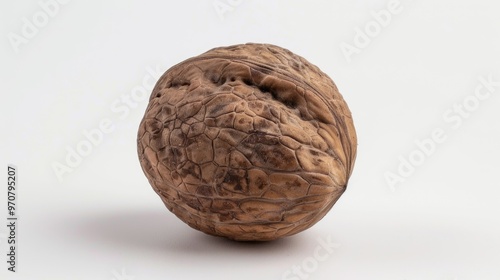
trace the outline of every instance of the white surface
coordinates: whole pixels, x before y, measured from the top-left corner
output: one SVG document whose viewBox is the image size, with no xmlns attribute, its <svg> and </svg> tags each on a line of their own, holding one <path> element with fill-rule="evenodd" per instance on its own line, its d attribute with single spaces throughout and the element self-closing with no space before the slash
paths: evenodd
<svg viewBox="0 0 500 280">
<path fill-rule="evenodd" d="M 37 1 L 2 1 L 0 5 L 1 63 L 0 81 L 2 86 L 0 167 L 3 171 L 10 162 L 19 168 L 18 215 L 18 273 L 8 272 L 6 262 L 6 226 L 0 227 L 0 279 L 136 279 L 343 279 L 426 280 L 500 279 L 500 188 L 498 179 L 500 151 L 500 86 L 459 124 L 443 118 L 443 114 L 473 95 L 481 76 L 500 81 L 500 5 L 494 0 L 462 1 L 401 0 L 402 11 L 391 16 L 391 21 L 348 61 L 341 49 L 342 42 L 353 44 L 357 28 L 364 28 L 374 19 L 371 13 L 386 9 L 388 1 L 284 1 L 208 0 L 204 1 L 72 1 L 64 5 L 16 52 L 9 39 L 11 32 L 21 34 L 24 16 L 29 20 L 42 10 Z M 330 213 L 314 227 L 298 235 L 271 243 L 243 244 L 210 237 L 189 228 L 168 212 L 149 185 L 139 166 L 136 153 L 136 131 L 147 103 L 147 96 L 132 106 L 123 107 L 122 96 L 130 96 L 133 89 L 142 84 L 150 69 L 158 68 L 161 73 L 174 64 L 214 47 L 245 42 L 266 42 L 286 47 L 317 65 L 335 81 L 352 110 L 359 139 L 357 162 L 348 189 Z M 400 155 L 406 158 L 417 149 L 415 141 L 429 137 L 435 129 L 441 129 L 446 138 L 405 181 L 390 188 L 384 177 L 387 172 L 397 173 Z M 102 119 L 109 119 L 114 127 L 74 170 L 58 179 L 52 168 L 54 161 L 65 165 L 66 147 L 74 148 L 85 139 L 81 132 L 98 128 Z M 319 248 L 322 255 L 315 254 L 316 248 L 330 239 L 337 245 L 330 251 Z M 216 13 L 213 4 L 232 3 L 230 12 Z M 6 213 L 6 186 L 0 192 L 1 213 Z M 287 274 L 287 270 L 303 266 L 307 274 Z"/>
</svg>

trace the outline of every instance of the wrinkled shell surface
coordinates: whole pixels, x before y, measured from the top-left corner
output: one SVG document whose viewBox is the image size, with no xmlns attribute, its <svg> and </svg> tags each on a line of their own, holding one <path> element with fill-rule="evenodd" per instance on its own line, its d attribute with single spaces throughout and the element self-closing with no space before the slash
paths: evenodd
<svg viewBox="0 0 500 280">
<path fill-rule="evenodd" d="M 206 233 L 238 240 L 271 240 L 295 234 L 312 226 L 326 214 L 345 190 L 355 162 L 357 141 L 350 111 L 332 80 L 314 65 L 285 49 L 268 44 L 246 44 L 214 49 L 173 66 L 158 81 L 153 91 L 138 133 L 138 152 L 141 165 L 150 183 L 170 211 L 190 226 Z"/>
</svg>

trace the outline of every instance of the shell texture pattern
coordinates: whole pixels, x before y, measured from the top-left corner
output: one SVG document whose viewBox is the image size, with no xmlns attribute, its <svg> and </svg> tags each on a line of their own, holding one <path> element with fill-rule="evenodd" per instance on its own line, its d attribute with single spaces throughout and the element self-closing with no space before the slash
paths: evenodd
<svg viewBox="0 0 500 280">
<path fill-rule="evenodd" d="M 303 58 L 283 48 L 267 44 L 244 44 L 232 46 L 216 48 L 198 56 L 185 60 L 166 71 L 156 84 L 138 132 L 138 153 L 142 168 L 151 185 L 169 210 L 190 226 L 208 234 L 244 241 L 265 241 L 292 235 L 307 229 L 324 217 L 345 190 L 354 165 L 356 155 L 357 139 L 350 111 L 334 83 L 326 74 Z"/>
</svg>

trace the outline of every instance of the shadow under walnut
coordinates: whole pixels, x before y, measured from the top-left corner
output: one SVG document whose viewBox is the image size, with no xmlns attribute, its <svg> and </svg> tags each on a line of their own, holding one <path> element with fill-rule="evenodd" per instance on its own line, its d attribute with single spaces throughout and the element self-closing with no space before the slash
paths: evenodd
<svg viewBox="0 0 500 280">
<path fill-rule="evenodd" d="M 357 139 L 350 111 L 334 83 L 329 77 L 303 58 L 277 46 L 265 44 L 245 44 L 214 49 L 180 63 L 167 70 L 156 84 L 138 132 L 138 154 L 144 173 L 169 210 L 190 226 L 209 234 L 237 240 L 271 240 L 295 234 L 312 226 L 327 213 L 345 190 L 354 165 L 356 154 Z"/>
</svg>

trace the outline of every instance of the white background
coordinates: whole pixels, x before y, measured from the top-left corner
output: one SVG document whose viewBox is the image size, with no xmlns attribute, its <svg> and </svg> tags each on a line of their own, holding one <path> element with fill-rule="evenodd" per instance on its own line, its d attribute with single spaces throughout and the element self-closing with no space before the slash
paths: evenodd
<svg viewBox="0 0 500 280">
<path fill-rule="evenodd" d="M 74 1 L 56 6 L 58 10 L 44 20 L 44 11 L 38 1 L 0 1 L 0 73 L 1 91 L 0 164 L 2 172 L 0 246 L 1 252 L 0 279 L 112 279 L 116 280 L 185 279 L 340 279 L 428 280 L 500 279 L 500 160 L 500 85 L 493 86 L 490 95 L 479 100 L 473 95 L 482 78 L 500 82 L 500 5 L 498 1 L 432 0 L 400 0 L 399 10 L 382 26 L 374 21 L 375 13 L 387 8 L 389 0 L 291 1 L 209 0 L 197 1 Z M 161 74 L 174 64 L 215 47 L 246 42 L 265 42 L 285 47 L 316 64 L 335 81 L 352 111 L 359 139 L 357 162 L 347 190 L 329 214 L 312 228 L 295 236 L 274 242 L 257 244 L 237 243 L 205 235 L 189 228 L 168 211 L 148 184 L 137 159 L 136 134 L 152 87 L 146 87 L 147 95 L 139 95 L 144 80 L 154 68 Z M 6 171 L 8 163 L 18 166 L 18 273 L 7 272 Z M 82 132 L 98 129 L 101 120 L 110 120 L 113 128 L 86 156 L 59 180 L 53 169 L 54 162 L 66 165 L 67 149 L 75 149 L 86 139 Z M 437 128 L 446 139 L 424 157 L 415 142 L 429 138 Z M 321 243 L 333 241 L 338 245 L 331 251 L 322 248 L 320 261 L 314 252 Z M 403 159 L 409 160 L 412 154 L 414 170 L 401 173 L 398 169 Z M 385 178 L 387 174 L 399 175 L 404 181 L 391 186 Z M 358 31 L 369 26 L 371 33 L 363 45 Z M 464 102 L 467 106 L 463 117 L 452 110 Z M 348 44 L 358 50 L 347 56 L 341 49 Z M 136 100 L 128 105 L 123 101 L 134 93 Z M 22 30 L 35 21 L 37 30 Z M 290 270 L 295 266 L 303 275 Z"/>
</svg>

